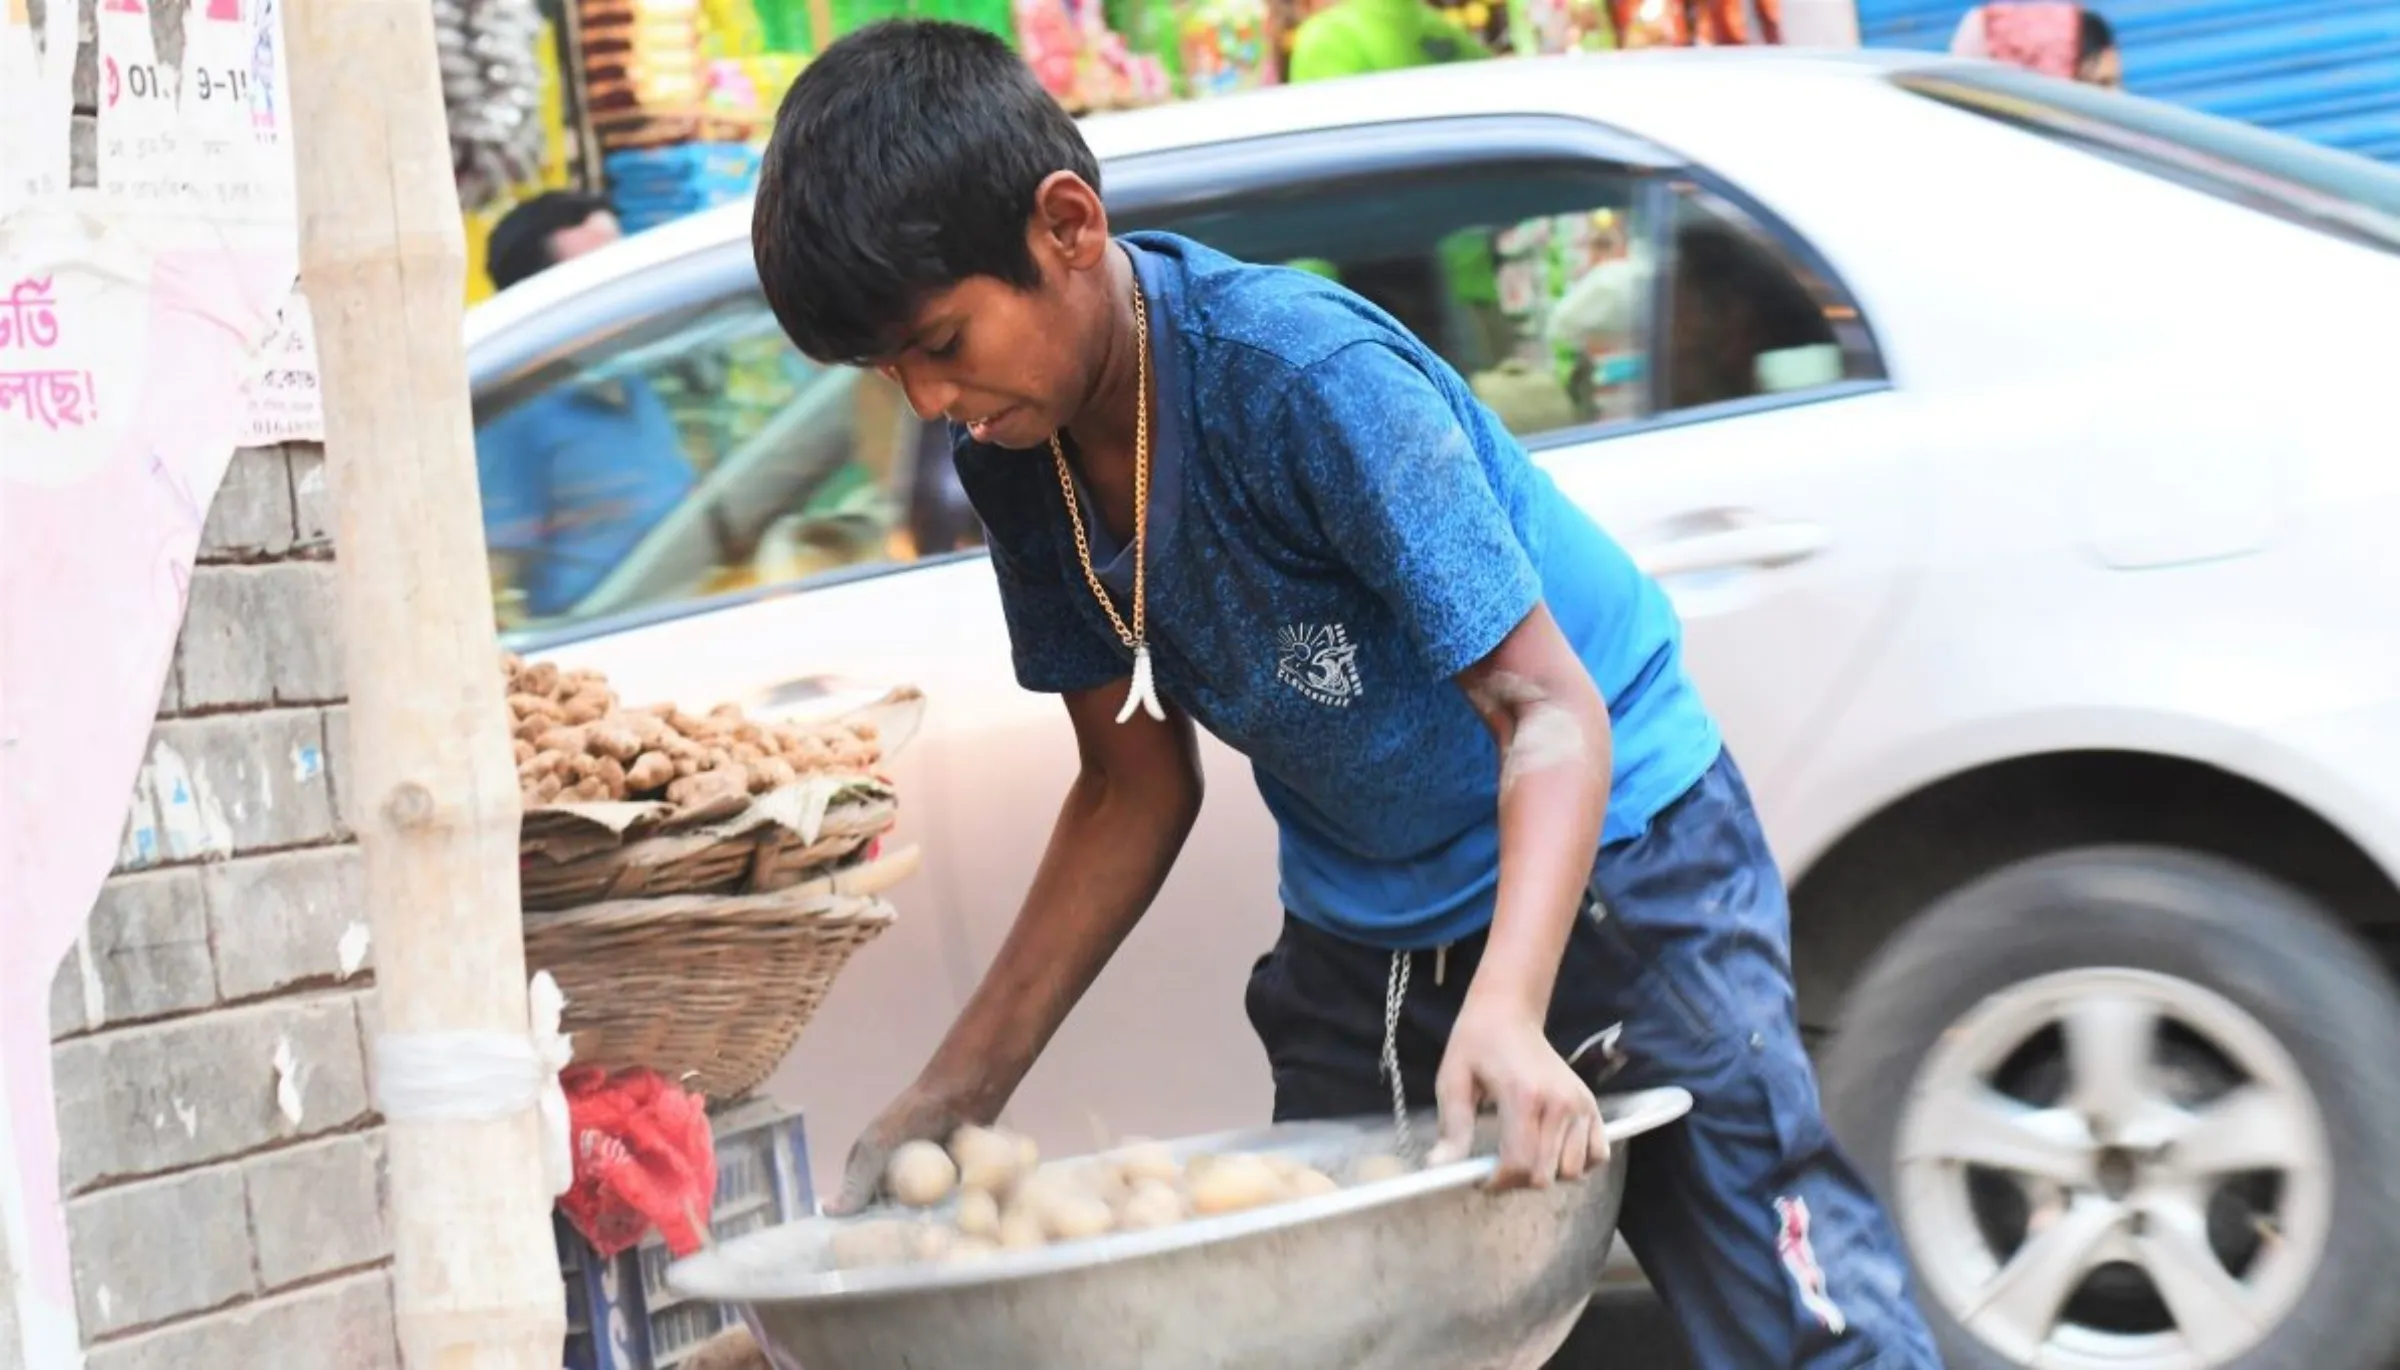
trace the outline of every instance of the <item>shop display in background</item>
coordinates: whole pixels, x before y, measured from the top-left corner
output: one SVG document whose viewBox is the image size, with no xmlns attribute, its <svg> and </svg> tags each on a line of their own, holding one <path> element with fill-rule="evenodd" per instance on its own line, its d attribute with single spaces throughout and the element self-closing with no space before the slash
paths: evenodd
<svg viewBox="0 0 2400 1370">
<path fill-rule="evenodd" d="M 561 58 L 561 24 L 546 18 L 535 48 L 538 73 L 538 122 L 543 148 L 540 169 L 532 180 L 512 187 L 506 195 L 477 209 L 462 202 L 467 252 L 467 302 L 471 305 L 493 293 L 487 266 L 490 233 L 514 205 L 546 191 L 571 188 L 578 183 L 581 160 L 570 128 L 568 66 Z"/>
<path fill-rule="evenodd" d="M 1548 55 L 1615 50 L 1618 40 L 1605 0 L 1516 0 L 1508 9 L 1509 49 L 1519 55 Z"/>
<path fill-rule="evenodd" d="M 773 116 L 782 97 L 807 63 L 806 54 L 777 45 L 782 24 L 771 34 L 768 16 L 806 9 L 806 4 L 788 5 L 769 0 L 754 5 L 751 0 L 701 0 L 701 47 L 704 60 L 702 103 L 709 134 L 718 141 L 762 145 L 771 131 Z M 731 162 L 720 159 L 716 166 L 729 167 Z"/>
<path fill-rule="evenodd" d="M 1445 0 L 1436 8 L 1462 29 L 1475 35 L 1490 55 L 1497 56 L 1514 55 L 1518 50 L 1514 45 L 1511 18 L 1513 6 L 1509 0 Z"/>
<path fill-rule="evenodd" d="M 702 23 L 698 0 L 580 0 L 585 103 L 604 153 L 683 142 L 703 137 Z"/>
<path fill-rule="evenodd" d="M 1190 98 L 1203 98 L 1272 85 L 1280 79 L 1281 63 L 1274 15 L 1266 0 L 1195 0 L 1181 8 L 1177 34 L 1183 93 Z"/>
<path fill-rule="evenodd" d="M 755 54 L 716 57 L 709 62 L 704 100 L 710 123 L 754 146 L 762 145 L 771 130 L 774 114 L 780 100 L 806 64 L 806 58 L 793 54 L 763 52 Z"/>
<path fill-rule="evenodd" d="M 1781 43 L 1781 0 L 1608 0 L 1610 17 L 1619 47 L 1626 49 L 1660 46 L 1729 46 L 1751 44 L 1754 28 L 1757 42 L 1771 45 Z"/>
<path fill-rule="evenodd" d="M 755 181 L 759 167 L 759 150 L 746 142 L 695 142 L 676 145 L 611 152 L 603 161 L 613 207 L 624 232 L 631 234 L 746 195 Z"/>
<path fill-rule="evenodd" d="M 545 24 L 534 0 L 433 0 L 437 48 L 456 180 L 462 205 L 470 210 L 485 208 L 541 173 L 544 161 L 543 86 L 540 51 Z"/>
<path fill-rule="evenodd" d="M 769 51 L 766 28 L 758 8 L 748 0 L 700 0 L 703 55 L 710 60 L 756 56 Z"/>
<path fill-rule="evenodd" d="M 512 204 L 544 189 L 586 186 L 607 196 L 627 232 L 637 232 L 744 196 L 755 185 L 756 159 L 782 97 L 825 39 L 883 19 L 912 16 L 973 24 L 1006 37 L 1065 108 L 1081 115 L 1448 58 L 1779 41 L 1781 0 L 1339 0 L 562 0 L 572 8 L 555 28 L 525 27 L 535 0 L 438 0 L 468 226 L 472 301 L 489 293 L 480 262 L 488 230 Z M 1300 29 L 1321 16 L 1316 54 L 1305 72 L 1291 55 Z M 569 109 L 588 116 L 589 165 L 576 159 Z M 570 61 L 559 62 L 559 37 L 569 36 Z"/>
<path fill-rule="evenodd" d="M 1425 66 L 1484 59 L 1494 55 L 1484 37 L 1450 12 L 1424 0 L 1334 0 L 1300 23 L 1289 59 L 1288 76 L 1295 84 Z"/>
<path fill-rule="evenodd" d="M 1045 89 L 1076 115 L 1165 102 L 1172 94 L 1164 65 L 1155 55 L 1134 53 L 1123 35 L 1109 27 L 1099 0 L 1014 0 L 1018 46 Z"/>
</svg>

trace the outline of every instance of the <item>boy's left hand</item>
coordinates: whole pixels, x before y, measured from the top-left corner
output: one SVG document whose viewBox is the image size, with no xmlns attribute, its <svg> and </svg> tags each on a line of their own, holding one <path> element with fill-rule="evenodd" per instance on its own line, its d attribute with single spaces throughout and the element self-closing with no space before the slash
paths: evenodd
<svg viewBox="0 0 2400 1370">
<path fill-rule="evenodd" d="M 1477 1113 L 1489 1102 L 1500 1115 L 1500 1153 L 1491 1188 L 1546 1187 L 1554 1180 L 1574 1180 L 1605 1163 L 1609 1150 L 1594 1092 L 1549 1043 L 1540 1022 L 1500 1001 L 1482 1002 L 1471 991 L 1456 1021 L 1435 1082 L 1441 1137 L 1428 1159 L 1429 1166 L 1463 1159 L 1471 1152 Z"/>
</svg>

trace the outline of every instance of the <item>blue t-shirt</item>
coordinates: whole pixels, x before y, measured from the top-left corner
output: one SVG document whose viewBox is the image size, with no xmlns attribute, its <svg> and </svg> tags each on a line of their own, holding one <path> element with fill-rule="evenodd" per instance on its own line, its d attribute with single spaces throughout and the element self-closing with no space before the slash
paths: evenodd
<svg viewBox="0 0 2400 1370">
<path fill-rule="evenodd" d="M 1486 656 L 1542 601 L 1590 670 L 1612 713 L 1614 772 L 1603 843 L 1632 838 L 1704 773 L 1721 750 L 1720 734 L 1681 666 L 1679 625 L 1665 595 L 1546 475 L 1449 366 L 1369 302 L 1308 272 L 1244 264 L 1173 234 L 1126 236 L 1149 302 L 1157 409 L 1153 418 L 1147 624 L 1159 691 L 1253 763 L 1256 784 L 1279 825 L 1281 897 L 1293 915 L 1337 935 L 1382 947 L 1419 949 L 1466 937 L 1490 921 L 1498 874 L 1498 749 L 1453 678 Z M 1020 684 L 1038 692 L 1076 692 L 1125 676 L 1131 659 L 1084 583 L 1050 454 L 985 447 L 959 437 L 957 469 L 988 531 Z M 1090 508 L 1084 521 L 1103 581 L 1126 607 L 1132 560 Z"/>
<path fill-rule="evenodd" d="M 671 415 L 654 388 L 637 375 L 601 389 L 579 385 L 546 393 L 486 423 L 475 437 L 488 547 L 517 555 L 529 613 L 546 617 L 572 610 L 693 488 L 695 478 Z"/>
</svg>

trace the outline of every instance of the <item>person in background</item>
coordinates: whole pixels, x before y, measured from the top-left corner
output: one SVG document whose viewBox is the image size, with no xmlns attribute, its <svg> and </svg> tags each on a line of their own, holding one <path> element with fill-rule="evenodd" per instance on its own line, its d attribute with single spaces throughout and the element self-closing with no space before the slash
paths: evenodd
<svg viewBox="0 0 2400 1370">
<path fill-rule="evenodd" d="M 604 198 L 586 192 L 561 190 L 542 193 L 513 207 L 492 229 L 486 249 L 486 269 L 495 291 L 502 291 L 556 264 L 604 247 L 623 238 L 621 226 Z"/>
<path fill-rule="evenodd" d="M 2123 89 L 2123 60 L 2114 29 L 2102 15 L 2079 4 L 2040 2 L 1984 4 L 1968 12 L 1954 34 L 1950 50 L 1957 55 L 1984 58 L 2113 90 Z"/>
<path fill-rule="evenodd" d="M 576 377 L 480 424 L 476 439 L 487 543 L 495 592 L 505 619 L 552 617 L 572 610 L 694 486 L 695 478 L 671 415 L 646 377 L 630 374 L 601 380 Z M 552 191 L 518 204 L 493 228 L 487 253 L 487 272 L 501 291 L 564 261 L 603 248 L 623 236 L 604 199 L 580 192 Z"/>
<path fill-rule="evenodd" d="M 1491 54 L 1479 37 L 1423 0 L 1337 0 L 1304 20 L 1295 34 L 1287 79 L 1295 83 L 1481 58 Z"/>
</svg>

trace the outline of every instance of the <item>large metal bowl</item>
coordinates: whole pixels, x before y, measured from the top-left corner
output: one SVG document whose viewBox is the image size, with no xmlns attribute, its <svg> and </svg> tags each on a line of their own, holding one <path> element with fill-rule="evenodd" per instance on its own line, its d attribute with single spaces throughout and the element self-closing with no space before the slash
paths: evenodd
<svg viewBox="0 0 2400 1370">
<path fill-rule="evenodd" d="M 1534 1370 L 1559 1346 L 1597 1287 L 1612 1242 L 1625 1180 L 1626 1139 L 1678 1120 L 1692 1100 L 1672 1087 L 1602 1100 L 1612 1162 L 1581 1182 L 1493 1194 L 1482 1187 L 1497 1163 L 1488 1155 L 1311 1199 L 1176 1225 L 946 1265 L 845 1272 L 830 1270 L 826 1247 L 838 1221 L 813 1217 L 750 1235 L 672 1266 L 667 1280 L 678 1294 L 736 1305 L 779 1370 Z M 1179 1155 L 1248 1152 L 1291 1155 L 1327 1170 L 1394 1145 L 1391 1120 L 1288 1125 L 1172 1143 Z"/>
</svg>

